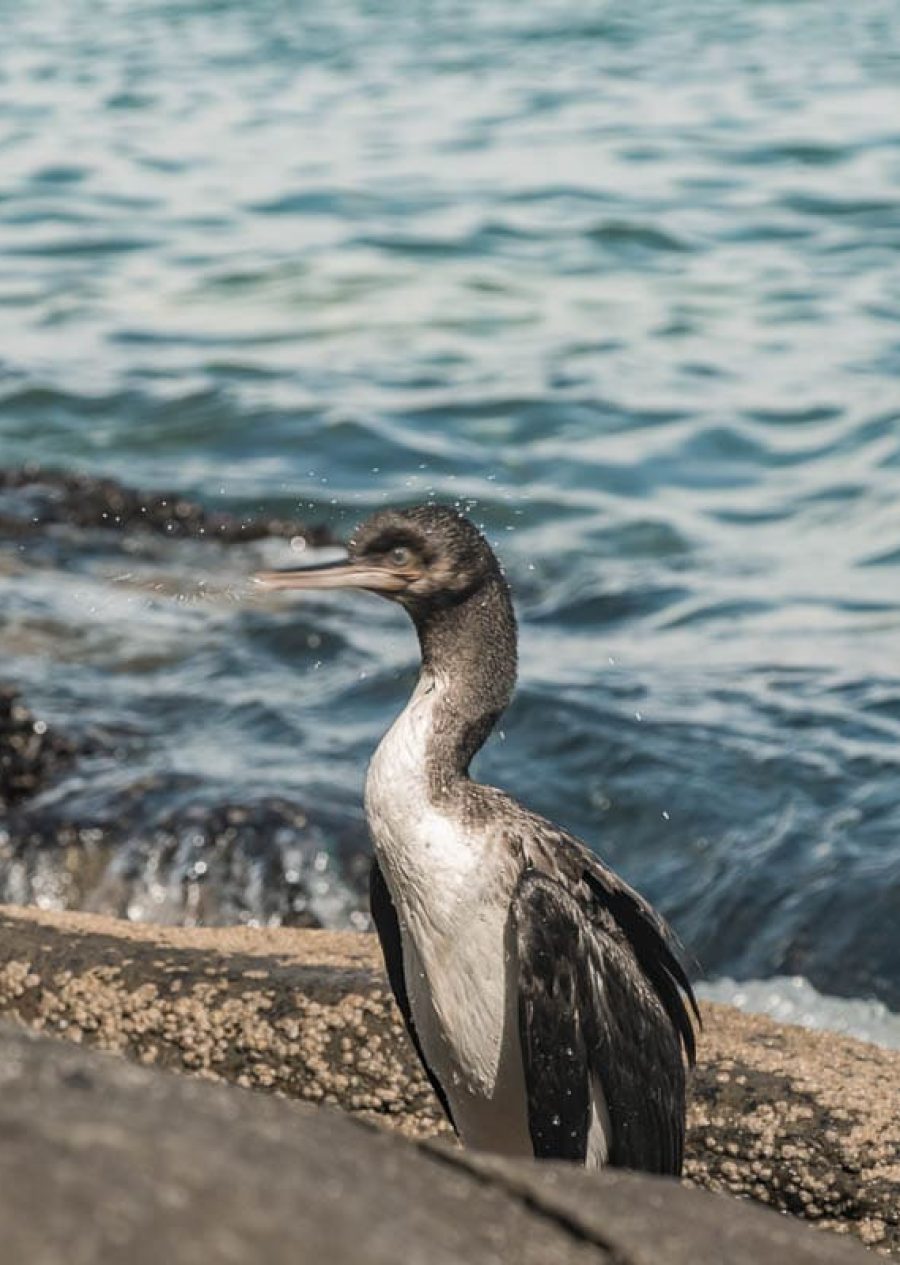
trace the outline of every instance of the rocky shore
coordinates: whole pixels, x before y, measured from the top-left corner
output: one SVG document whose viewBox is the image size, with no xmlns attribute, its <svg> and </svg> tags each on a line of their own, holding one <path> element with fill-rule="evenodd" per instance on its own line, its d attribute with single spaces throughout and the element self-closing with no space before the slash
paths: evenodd
<svg viewBox="0 0 900 1265">
<path fill-rule="evenodd" d="M 370 936 L 297 930 L 173 929 L 134 925 L 88 915 L 58 914 L 8 907 L 0 910 L 0 1017 L 143 1063 L 337 1108 L 363 1122 L 376 1122 L 416 1139 L 448 1136 L 436 1104 L 417 1067 L 384 982 L 376 946 Z M 883 1254 L 900 1257 L 900 1054 L 839 1037 L 780 1025 L 721 1006 L 707 1005 L 690 1110 L 686 1179 L 690 1185 L 747 1197 L 844 1235 L 853 1235 Z M 695 1256 L 691 1259 L 738 1260 L 738 1256 Z M 821 1240 L 822 1261 L 832 1238 Z"/>
<path fill-rule="evenodd" d="M 167 923 L 236 923 L 244 919 L 287 926 L 320 927 L 315 894 L 327 889 L 318 904 L 340 903 L 352 909 L 363 903 L 367 884 L 368 852 L 342 818 L 319 805 L 313 818 L 302 803 L 274 794 L 243 800 L 193 798 L 176 776 L 142 776 L 116 786 L 115 795 L 88 797 L 88 807 L 73 808 L 69 797 L 50 794 L 67 774 L 88 785 L 94 768 L 127 763 L 127 740 L 88 724 L 76 733 L 64 732 L 35 712 L 17 687 L 0 682 L 0 903 L 43 904 Z"/>
<path fill-rule="evenodd" d="M 314 813 L 299 798 L 212 785 L 213 781 L 155 766 L 141 719 L 117 708 L 100 720 L 96 711 L 69 707 L 64 716 L 48 717 L 27 686 L 0 678 L 0 902 L 78 909 L 164 923 L 230 924 L 244 921 L 313 927 L 323 925 L 323 910 L 337 910 L 344 923 L 362 904 L 368 868 L 361 828 L 348 827 L 348 814 L 318 801 Z M 206 592 L 217 590 L 216 576 L 231 565 L 241 576 L 260 564 L 259 549 L 267 539 L 319 547 L 339 543 L 324 523 L 214 507 L 172 492 L 140 489 L 103 476 L 28 466 L 0 469 L 0 575 L 24 582 L 51 574 L 92 573 L 99 557 L 99 574 L 125 577 L 127 593 L 161 592 L 173 600 L 192 572 L 213 576 Z M 0 631 L 0 654 L 32 656 L 45 651 L 48 636 L 54 655 L 80 657 L 67 643 L 78 631 L 50 625 L 43 611 L 16 629 L 14 615 Z M 104 601 L 117 586 L 101 579 Z M 127 664 L 141 679 L 139 662 Z M 188 594 L 201 601 L 196 583 Z M 145 648 L 152 665 L 155 647 Z"/>
<path fill-rule="evenodd" d="M 0 1023 L 0 1210 L 5 1265 L 215 1265 L 265 1261 L 270 1265 L 325 1261 L 332 1265 L 503 1265 L 755 1265 L 764 1260 L 786 1265 L 861 1265 L 867 1255 L 856 1243 L 815 1234 L 799 1222 L 660 1179 L 619 1172 L 591 1175 L 560 1165 L 499 1161 L 436 1145 L 417 1145 L 329 1109 L 293 1103 L 144 1068 Z"/>
</svg>

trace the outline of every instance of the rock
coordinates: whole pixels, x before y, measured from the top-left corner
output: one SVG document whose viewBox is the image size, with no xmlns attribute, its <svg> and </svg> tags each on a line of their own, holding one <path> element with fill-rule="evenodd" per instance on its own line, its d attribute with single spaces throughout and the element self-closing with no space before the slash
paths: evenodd
<svg viewBox="0 0 900 1265">
<path fill-rule="evenodd" d="M 852 1227 L 864 1242 L 900 1257 L 900 1054 L 826 1032 L 814 1032 L 712 1005 L 705 1010 L 707 1029 L 693 1086 L 686 1176 L 708 1188 L 747 1196 L 833 1229 Z"/>
<path fill-rule="evenodd" d="M 590 1175 L 563 1166 L 505 1161 L 415 1146 L 341 1115 L 144 1069 L 1 1025 L 0 1030 L 0 1204 L 4 1265 L 153 1265 L 215 1265 L 252 1260 L 277 1265 L 301 1262 L 432 1265 L 493 1265 L 506 1261 L 529 1265 L 694 1265 L 699 1262 L 753 1265 L 765 1260 L 785 1265 L 849 1265 L 866 1257 L 853 1243 L 815 1235 L 798 1222 L 659 1179 L 621 1173 Z"/>
<path fill-rule="evenodd" d="M 75 750 L 74 744 L 32 713 L 14 687 L 0 685 L 0 822 L 13 806 L 38 792 L 72 760 Z"/>
<path fill-rule="evenodd" d="M 169 924 L 229 924 L 251 920 L 268 925 L 319 927 L 328 919 L 368 926 L 359 912 L 367 888 L 369 859 L 359 834 L 354 837 L 339 814 L 320 805 L 313 819 L 301 804 L 274 795 L 239 803 L 210 800 L 209 792 L 170 775 L 143 776 L 107 794 L 100 807 L 89 795 L 89 813 L 63 792 L 40 801 L 39 794 L 73 773 L 84 785 L 90 778 L 90 760 L 97 756 L 121 759 L 110 736 L 94 730 L 66 735 L 32 712 L 14 687 L 0 685 L 0 902 L 92 911 Z"/>
<path fill-rule="evenodd" d="M 0 908 L 0 1011 L 42 1030 L 154 1063 L 314 1102 L 341 1106 L 347 1113 L 422 1137 L 449 1132 L 412 1052 L 384 981 L 378 949 L 370 936 L 282 929 L 259 932 L 244 928 L 178 930 L 114 922 L 100 917 Z M 837 1036 L 784 1026 L 722 1006 L 707 1004 L 690 1114 L 686 1172 L 691 1183 L 743 1195 L 804 1217 L 821 1227 L 855 1234 L 886 1254 L 900 1255 L 900 1054 Z"/>
<path fill-rule="evenodd" d="M 210 538 L 226 544 L 249 542 L 267 537 L 291 538 L 300 537 L 315 547 L 337 543 L 331 532 L 322 525 L 255 515 L 241 515 L 207 508 L 176 493 L 132 489 L 112 479 L 85 474 L 48 470 L 34 464 L 0 471 L 0 531 L 11 536 L 32 535 L 57 525 L 122 533 L 138 531 L 176 538 Z"/>
<path fill-rule="evenodd" d="M 368 924 L 359 911 L 367 885 L 368 856 L 340 822 L 320 807 L 313 819 L 299 803 L 272 795 L 240 803 L 198 797 L 172 810 L 163 806 L 168 798 L 186 798 L 194 788 L 172 787 L 170 778 L 142 778 L 122 789 L 102 814 L 83 819 L 63 794 L 54 803 L 18 812 L 6 824 L 6 839 L 0 845 L 0 901 L 84 910 L 168 925 L 229 925 L 246 922 L 268 925 L 318 927 L 328 920 Z M 328 851 L 336 843 L 337 859 Z"/>
</svg>

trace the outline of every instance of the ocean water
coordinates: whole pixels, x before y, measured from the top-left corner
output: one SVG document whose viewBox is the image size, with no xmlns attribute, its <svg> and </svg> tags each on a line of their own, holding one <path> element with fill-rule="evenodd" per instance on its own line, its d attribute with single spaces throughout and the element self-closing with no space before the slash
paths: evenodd
<svg viewBox="0 0 900 1265">
<path fill-rule="evenodd" d="M 580 834 L 671 918 L 699 975 L 745 980 L 802 977 L 824 993 L 900 1006 L 900 12 L 891 2 L 696 0 L 336 3 L 29 0 L 0 6 L 0 467 L 36 462 L 190 496 L 215 508 L 324 521 L 340 536 L 374 507 L 435 497 L 465 506 L 498 548 L 517 596 L 522 642 L 521 689 L 476 770 Z M 400 612 L 369 597 L 254 598 L 245 577 L 296 556 L 286 540 L 232 546 L 58 526 L 0 538 L 0 672 L 53 727 L 103 736 L 100 748 L 44 793 L 38 807 L 82 823 L 130 823 L 73 897 L 71 847 L 0 863 L 5 898 L 102 905 L 112 876 L 129 917 L 279 920 L 278 887 L 303 880 L 316 918 L 332 926 L 363 923 L 361 786 L 366 759 L 415 679 L 415 641 Z M 210 851 L 197 814 L 276 801 L 291 807 L 293 822 Z M 182 823 L 163 850 L 158 831 L 174 815 Z"/>
<path fill-rule="evenodd" d="M 801 976 L 739 982 L 726 978 L 698 984 L 698 995 L 709 1000 L 725 1003 L 746 1011 L 765 1014 L 779 1022 L 817 1029 L 824 1029 L 900 1051 L 900 1015 L 890 1011 L 883 1003 L 873 1000 L 837 998 L 821 994 Z"/>
</svg>

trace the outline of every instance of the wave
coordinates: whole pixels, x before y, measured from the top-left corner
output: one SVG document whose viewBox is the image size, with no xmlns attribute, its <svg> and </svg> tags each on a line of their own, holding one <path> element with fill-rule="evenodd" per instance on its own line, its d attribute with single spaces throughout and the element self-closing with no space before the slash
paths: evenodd
<svg viewBox="0 0 900 1265">
<path fill-rule="evenodd" d="M 782 1023 L 794 1024 L 812 1029 L 829 1031 L 893 1049 L 900 1049 L 900 1015 L 891 1011 L 882 1003 L 873 999 L 853 999 L 836 997 L 821 993 L 803 976 L 783 976 L 770 979 L 739 981 L 725 977 L 700 983 L 696 989 L 699 996 L 707 1000 L 729 1004 L 747 1012 L 766 1015 Z"/>
</svg>

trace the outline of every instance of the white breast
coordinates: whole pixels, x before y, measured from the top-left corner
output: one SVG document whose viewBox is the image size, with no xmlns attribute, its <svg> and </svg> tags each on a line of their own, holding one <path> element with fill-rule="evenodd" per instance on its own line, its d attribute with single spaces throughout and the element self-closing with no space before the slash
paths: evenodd
<svg viewBox="0 0 900 1265">
<path fill-rule="evenodd" d="M 403 945 L 405 976 L 414 1022 L 426 1059 L 447 1094 L 460 1135 L 468 1145 L 511 1154 L 533 1154 L 527 1127 L 525 1090 L 518 1034 L 516 982 L 509 977 L 506 938 L 511 876 L 505 856 L 487 829 L 468 829 L 437 806 L 427 774 L 426 757 L 436 701 L 440 698 L 442 682 L 423 676 L 408 705 L 379 746 L 371 763 L 366 784 L 366 812 L 375 848 L 398 915 Z"/>
</svg>

